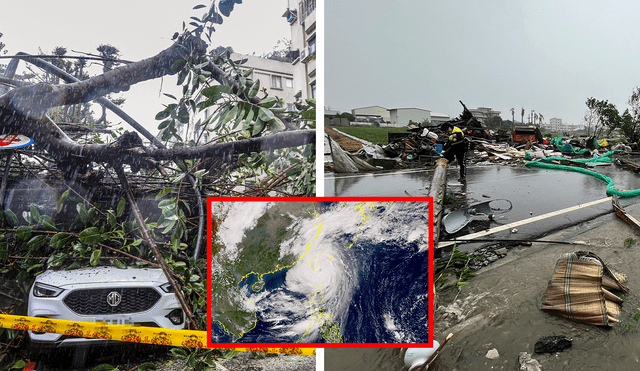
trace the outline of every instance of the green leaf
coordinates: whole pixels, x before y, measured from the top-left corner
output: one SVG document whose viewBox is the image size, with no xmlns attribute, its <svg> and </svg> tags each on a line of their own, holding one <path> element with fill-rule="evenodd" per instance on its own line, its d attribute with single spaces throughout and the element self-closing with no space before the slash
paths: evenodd
<svg viewBox="0 0 640 371">
<path fill-rule="evenodd" d="M 167 224 L 166 228 L 165 228 L 162 233 L 165 234 L 169 232 L 175 225 L 177 221 L 178 220 L 171 220 L 167 219 L 168 226 Z"/>
<path fill-rule="evenodd" d="M 186 63 L 186 61 L 184 60 L 177 60 L 172 64 L 171 69 L 174 73 L 183 69 Z M 165 95 L 167 95 L 166 92 Z"/>
<path fill-rule="evenodd" d="M 31 232 L 32 228 L 30 227 L 24 226 L 20 226 L 22 227 L 18 227 L 16 231 L 16 237 L 20 239 L 25 240 L 30 239 L 31 235 Z"/>
<path fill-rule="evenodd" d="M 156 114 L 155 119 L 158 120 L 163 120 L 170 116 L 170 110 L 168 109 L 166 109 Z"/>
<path fill-rule="evenodd" d="M 285 129 L 285 126 L 283 122 L 277 117 L 275 117 L 273 123 L 274 126 L 276 131 L 281 131 Z"/>
<path fill-rule="evenodd" d="M 57 233 L 52 237 L 50 242 L 50 246 L 55 249 L 60 249 L 65 247 L 67 242 L 71 236 L 72 235 L 70 235 L 66 233 Z"/>
<path fill-rule="evenodd" d="M 37 208 L 34 204 L 32 204 L 30 205 L 30 209 L 31 219 L 36 223 L 40 223 L 41 217 L 41 216 Z"/>
<path fill-rule="evenodd" d="M 90 245 L 94 245 L 102 241 L 101 232 L 100 234 L 100 229 L 96 227 L 91 227 L 82 231 L 79 235 L 79 239 L 83 244 Z"/>
<path fill-rule="evenodd" d="M 47 263 L 50 268 L 56 268 L 62 266 L 67 256 L 67 254 L 63 253 L 58 253 L 49 257 Z"/>
<path fill-rule="evenodd" d="M 19 223 L 19 221 L 17 217 L 14 212 L 9 209 L 6 209 L 4 213 L 10 224 L 11 224 L 14 226 L 18 225 Z"/>
<path fill-rule="evenodd" d="M 158 125 L 158 130 L 160 130 L 164 129 L 170 125 L 172 121 L 173 120 L 169 119 L 162 122 Z"/>
<path fill-rule="evenodd" d="M 249 90 L 246 94 L 248 98 L 254 98 L 258 93 L 260 89 L 260 80 L 256 80 L 253 84 Z"/>
<path fill-rule="evenodd" d="M 275 97 L 268 97 L 264 99 L 258 104 L 262 107 L 266 108 L 270 108 L 275 105 L 278 101 Z"/>
<path fill-rule="evenodd" d="M 36 250 L 43 246 L 44 244 L 47 240 L 47 236 L 45 235 L 37 235 L 30 239 L 27 243 L 27 247 L 31 250 Z"/>
<path fill-rule="evenodd" d="M 116 216 L 114 211 L 112 210 L 108 210 L 107 213 L 107 220 L 111 228 L 116 228 L 117 224 Z"/>
<path fill-rule="evenodd" d="M 90 259 L 90 264 L 91 266 L 95 266 L 99 263 L 101 255 L 101 249 L 97 249 L 92 252 Z"/>
<path fill-rule="evenodd" d="M 46 215 L 42 215 L 41 219 L 41 223 L 44 227 L 46 230 L 53 231 L 57 230 L 57 228 L 55 227 L 53 219 L 50 216 Z"/>
<path fill-rule="evenodd" d="M 230 121 L 236 117 L 238 112 L 238 105 L 236 105 L 228 112 L 217 126 L 219 127 L 223 127 Z"/>
<path fill-rule="evenodd" d="M 223 93 L 232 94 L 232 90 L 229 86 L 221 85 L 216 85 L 203 89 L 201 93 L 201 94 L 210 99 L 214 99 L 215 100 L 221 97 Z"/>
<path fill-rule="evenodd" d="M 166 199 L 161 201 L 158 205 L 158 207 L 162 209 L 167 208 L 174 208 L 176 200 L 173 198 L 171 199 Z"/>
<path fill-rule="evenodd" d="M 121 217 L 123 213 L 125 207 L 126 201 L 123 197 L 119 202 L 117 206 L 117 217 Z"/>
<path fill-rule="evenodd" d="M 64 204 L 68 198 L 70 193 L 70 191 L 68 188 L 60 197 L 60 198 L 56 204 L 56 210 L 59 214 L 60 213 Z"/>
<path fill-rule="evenodd" d="M 307 110 L 302 114 L 302 118 L 305 120 L 315 120 L 316 118 L 316 110 Z"/>
<path fill-rule="evenodd" d="M 156 200 L 163 197 L 173 191 L 173 188 L 169 187 L 162 189 L 156 196 L 155 198 Z"/>
<path fill-rule="evenodd" d="M 182 360 L 187 359 L 188 355 L 186 351 L 184 349 L 180 348 L 172 348 L 170 351 L 171 354 L 177 358 Z"/>
<path fill-rule="evenodd" d="M 310 98 L 306 99 L 307 104 L 308 104 L 313 107 L 315 108 L 316 106 L 316 99 L 315 99 Z"/>
<path fill-rule="evenodd" d="M 157 367 L 152 363 L 145 363 L 138 366 L 138 371 L 152 371 L 157 370 Z"/>
<path fill-rule="evenodd" d="M 264 128 L 264 122 L 259 119 L 255 122 L 255 124 L 252 131 L 252 136 L 255 136 L 262 132 L 262 131 Z"/>
<path fill-rule="evenodd" d="M 262 107 L 260 107 L 259 112 L 259 118 L 264 122 L 268 122 L 274 119 L 276 117 L 275 116 L 269 109 Z"/>
<path fill-rule="evenodd" d="M 16 360 L 10 367 L 9 365 L 9 369 L 22 369 L 26 366 L 26 362 L 23 360 Z"/>
<path fill-rule="evenodd" d="M 127 265 L 119 260 L 115 259 L 113 261 L 113 265 L 120 269 L 127 269 Z"/>
<path fill-rule="evenodd" d="M 42 267 L 43 264 L 36 264 L 32 265 L 25 270 L 28 272 L 30 272 L 35 269 Z"/>
</svg>

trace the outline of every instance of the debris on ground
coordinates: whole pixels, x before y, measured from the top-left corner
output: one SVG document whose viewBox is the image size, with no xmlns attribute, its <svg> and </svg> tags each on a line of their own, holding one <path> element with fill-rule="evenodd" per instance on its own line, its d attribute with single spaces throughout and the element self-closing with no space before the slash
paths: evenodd
<svg viewBox="0 0 640 371">
<path fill-rule="evenodd" d="M 509 200 L 497 199 L 474 204 L 451 212 L 442 219 L 442 224 L 445 230 L 449 234 L 453 234 L 459 231 L 476 218 L 487 218 L 492 221 L 496 214 L 502 214 L 511 210 L 513 205 Z M 508 208 L 498 207 L 502 206 L 498 201 L 505 201 L 509 204 Z"/>
<path fill-rule="evenodd" d="M 491 130 L 475 118 L 462 102 L 463 110 L 460 116 L 447 122 L 460 128 L 470 142 L 467 160 L 468 164 L 500 164 L 513 166 L 532 160 L 560 157 L 568 159 L 583 158 L 596 158 L 614 150 L 617 154 L 615 163 L 626 166 L 636 171 L 640 171 L 640 153 L 633 153 L 631 147 L 624 143 L 610 138 L 598 138 L 594 136 L 578 137 L 569 135 L 552 138 L 544 138 L 539 128 L 533 125 L 516 125 L 510 130 Z M 359 168 L 357 172 L 366 172 L 396 169 L 431 167 L 442 157 L 443 147 L 447 140 L 448 136 L 439 125 L 420 125 L 411 123 L 405 133 L 392 132 L 388 134 L 388 144 L 361 142 L 332 128 L 327 128 L 327 135 L 333 139 L 330 152 L 333 156 L 333 167 L 328 160 L 327 171 L 344 172 L 344 166 L 338 163 L 344 159 L 340 157 L 340 150 L 369 164 L 370 167 Z M 605 163 L 595 163 L 588 166 L 601 166 Z"/>
<path fill-rule="evenodd" d="M 628 293 L 628 289 L 625 285 L 627 279 L 623 275 L 612 272 L 604 262 L 596 255 L 590 252 L 579 251 L 565 254 L 556 263 L 555 271 L 549 283 L 542 300 L 542 310 L 576 321 L 599 326 L 610 326 L 612 322 L 619 322 L 618 318 L 621 312 L 622 299 L 613 293 L 613 291 Z"/>
<path fill-rule="evenodd" d="M 572 339 L 569 338 L 563 335 L 558 336 L 549 336 L 541 338 L 537 341 L 534 347 L 534 352 L 539 354 L 544 353 L 553 353 L 560 352 L 572 346 Z"/>
<path fill-rule="evenodd" d="M 538 361 L 532 358 L 530 354 L 526 352 L 520 352 L 518 359 L 518 370 L 525 371 L 542 371 L 542 367 Z"/>
</svg>

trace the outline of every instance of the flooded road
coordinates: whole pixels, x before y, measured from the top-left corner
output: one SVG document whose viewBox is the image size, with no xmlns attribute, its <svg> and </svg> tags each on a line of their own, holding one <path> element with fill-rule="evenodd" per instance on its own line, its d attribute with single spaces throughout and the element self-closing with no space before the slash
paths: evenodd
<svg viewBox="0 0 640 371">
<path fill-rule="evenodd" d="M 457 183 L 458 169 L 455 165 L 447 170 L 447 195 L 462 199 L 462 203 L 456 202 L 456 207 L 497 199 L 505 199 L 511 201 L 513 208 L 508 213 L 497 215 L 494 221 L 479 218 L 452 236 L 441 236 L 442 240 L 449 239 L 579 205 L 607 197 L 606 192 L 606 183 L 592 176 L 580 173 L 536 168 L 527 168 L 522 165 L 515 167 L 499 165 L 473 166 L 468 169 L 466 184 Z M 327 196 L 416 196 L 428 196 L 433 171 L 415 169 L 371 174 L 325 175 L 325 192 Z M 516 232 L 509 230 L 495 234 L 490 238 L 506 238 L 517 239 L 540 238 L 550 233 L 612 212 L 611 203 L 605 203 L 516 228 Z M 617 189 L 622 190 L 640 189 L 640 176 L 612 165 L 597 167 L 596 171 L 613 179 Z M 634 199 L 622 199 L 620 204 L 624 207 L 635 202 Z M 477 243 L 463 248 L 470 251 L 477 247 Z M 445 204 L 445 213 L 451 212 L 451 205 Z"/>
</svg>

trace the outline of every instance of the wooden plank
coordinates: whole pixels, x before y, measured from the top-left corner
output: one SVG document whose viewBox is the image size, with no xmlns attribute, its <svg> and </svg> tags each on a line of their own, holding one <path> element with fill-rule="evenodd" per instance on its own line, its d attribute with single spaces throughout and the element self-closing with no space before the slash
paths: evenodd
<svg viewBox="0 0 640 371">
<path fill-rule="evenodd" d="M 614 197 L 612 202 L 616 215 L 621 218 L 625 222 L 638 230 L 640 230 L 640 221 L 639 221 L 632 216 L 627 213 L 620 205 L 618 202 L 617 197 Z"/>
<path fill-rule="evenodd" d="M 477 238 L 482 237 L 502 231 L 511 229 L 519 226 L 524 225 L 549 218 L 596 205 L 612 200 L 612 197 L 608 197 L 602 199 L 556 211 L 508 224 L 487 230 L 455 238 L 458 240 L 471 240 Z M 451 241 L 445 241 L 437 244 L 437 249 L 442 248 L 453 245 L 457 242 Z"/>
</svg>

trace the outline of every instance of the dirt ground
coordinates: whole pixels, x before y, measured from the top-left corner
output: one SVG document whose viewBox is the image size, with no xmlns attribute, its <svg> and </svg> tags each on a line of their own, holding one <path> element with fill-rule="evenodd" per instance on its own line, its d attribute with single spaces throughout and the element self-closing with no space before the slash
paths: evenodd
<svg viewBox="0 0 640 371">
<path fill-rule="evenodd" d="M 345 136 L 342 134 L 334 130 L 334 127 L 325 127 L 327 134 L 341 146 L 344 150 L 352 152 L 352 151 L 356 151 L 362 148 L 363 144 L 358 141 Z"/>
</svg>

